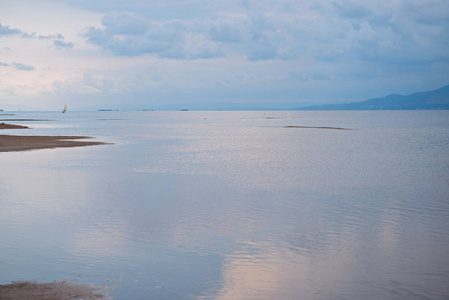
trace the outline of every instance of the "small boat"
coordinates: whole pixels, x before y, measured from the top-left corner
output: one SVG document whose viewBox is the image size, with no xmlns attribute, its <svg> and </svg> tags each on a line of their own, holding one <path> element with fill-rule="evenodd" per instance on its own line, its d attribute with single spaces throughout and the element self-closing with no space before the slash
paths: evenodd
<svg viewBox="0 0 449 300">
<path fill-rule="evenodd" d="M 65 113 L 67 111 L 67 107 L 66 104 L 62 112 L 63 113 Z"/>
</svg>

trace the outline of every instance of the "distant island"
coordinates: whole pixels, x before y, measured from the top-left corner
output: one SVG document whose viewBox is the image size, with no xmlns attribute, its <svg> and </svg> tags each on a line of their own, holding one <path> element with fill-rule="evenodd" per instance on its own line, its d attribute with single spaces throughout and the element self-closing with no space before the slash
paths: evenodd
<svg viewBox="0 0 449 300">
<path fill-rule="evenodd" d="M 375 98 L 360 102 L 347 103 L 343 104 L 334 104 L 316 105 L 293 108 L 296 110 L 445 110 L 449 109 L 449 85 L 436 90 L 424 92 L 420 92 L 405 96 L 393 94 L 382 98 Z"/>
</svg>

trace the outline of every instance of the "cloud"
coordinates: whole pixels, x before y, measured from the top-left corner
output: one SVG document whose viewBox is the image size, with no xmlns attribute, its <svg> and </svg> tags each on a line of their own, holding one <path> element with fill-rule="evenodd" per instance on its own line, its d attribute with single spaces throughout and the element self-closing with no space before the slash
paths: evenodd
<svg viewBox="0 0 449 300">
<path fill-rule="evenodd" d="M 36 69 L 32 66 L 19 63 L 14 62 L 10 64 L 2 62 L 0 62 L 0 67 L 13 67 L 17 69 L 18 70 L 27 71 L 31 71 Z"/>
<path fill-rule="evenodd" d="M 8 26 L 3 26 L 0 22 L 0 36 L 5 35 L 10 35 L 21 34 L 21 38 L 30 39 L 49 40 L 53 40 L 53 44 L 57 50 L 66 49 L 70 49 L 75 45 L 71 42 L 64 42 L 64 37 L 61 33 L 56 34 L 42 35 L 37 35 L 36 32 L 31 33 L 23 32 L 18 29 L 12 29 Z M 34 70 L 33 67 L 20 64 L 13 65 L 18 69 L 23 70 Z M 9 48 L 4 46 L 3 50 L 12 50 Z"/>
<path fill-rule="evenodd" d="M 22 32 L 21 30 L 17 29 L 13 29 L 8 26 L 3 26 L 0 22 L 0 36 L 4 35 L 8 35 L 21 34 Z"/>
<path fill-rule="evenodd" d="M 122 13 L 113 12 L 105 15 L 102 22 L 103 28 L 89 27 L 83 36 L 88 42 L 120 56 L 135 56 L 149 54 L 164 58 L 193 59 L 204 58 L 213 58 L 236 55 L 245 55 L 251 60 L 263 60 L 275 58 L 279 49 L 278 44 L 282 42 L 282 36 L 276 34 L 275 29 L 266 18 L 259 16 L 252 18 L 245 16 L 238 18 L 225 18 L 193 20 L 169 20 L 156 22 L 133 13 L 126 12 Z"/>
<path fill-rule="evenodd" d="M 39 34 L 38 39 L 52 39 L 63 40 L 64 38 L 64 36 L 63 35 L 58 33 L 59 34 L 45 35 L 40 35 Z"/>
<path fill-rule="evenodd" d="M 336 2 L 332 3 L 335 8 L 336 8 L 339 15 L 343 18 L 354 19 L 358 19 L 367 17 L 371 15 L 371 12 L 362 4 L 353 3 L 346 1 L 342 2 Z"/>
<path fill-rule="evenodd" d="M 119 35 L 123 34 L 126 35 L 138 35 L 145 34 L 148 30 L 152 23 L 147 19 L 137 14 L 125 11 L 118 12 L 116 11 L 112 11 L 105 15 L 102 21 L 102 25 L 105 27 L 108 34 Z"/>
<path fill-rule="evenodd" d="M 378 0 L 374 1 L 350 0 L 228 0 L 170 0 L 162 1 L 122 0 L 113 1 L 101 0 L 47 0 L 66 8 L 59 10 L 53 7 L 43 12 L 36 8 L 23 15 L 22 5 L 17 5 L 14 22 L 4 19 L 0 37 L 2 61 L 9 64 L 10 73 L 15 76 L 8 81 L 22 83 L 25 78 L 36 85 L 50 85 L 55 78 L 70 85 L 62 85 L 57 90 L 75 94 L 79 91 L 103 94 L 133 93 L 138 89 L 145 100 L 151 92 L 161 99 L 184 99 L 189 92 L 191 98 L 200 98 L 204 101 L 239 99 L 299 99 L 311 101 L 361 100 L 380 87 L 385 88 L 385 93 L 407 93 L 404 83 L 413 88 L 410 92 L 435 88 L 448 79 L 449 49 L 449 7 L 440 0 Z M 29 67 L 36 66 L 40 72 L 20 72 L 11 62 L 26 62 Z M 9 46 L 13 50 L 6 52 L 4 46 Z M 79 12 L 76 16 L 70 14 L 73 10 Z"/>
<path fill-rule="evenodd" d="M 111 11 L 104 14 L 101 27 L 90 27 L 83 36 L 86 41 L 118 56 L 130 56 L 151 55 L 163 58 L 189 59 L 245 56 L 249 61 L 290 60 L 306 58 L 322 62 L 354 61 L 381 62 L 390 63 L 395 61 L 401 64 L 426 63 L 448 60 L 449 20 L 443 16 L 449 12 L 440 1 L 420 1 L 384 0 L 374 3 L 363 1 L 335 1 L 331 3 L 327 1 L 299 1 L 281 0 L 275 5 L 269 1 L 261 1 L 255 2 L 248 0 L 245 4 L 234 2 L 221 11 L 212 11 L 209 17 L 176 19 L 167 18 L 160 20 L 155 20 L 144 13 L 125 11 Z M 208 7 L 200 0 L 195 2 L 194 8 Z M 439 22 L 431 22 L 434 13 Z"/>
<path fill-rule="evenodd" d="M 31 71 L 36 69 L 32 66 L 19 63 L 13 62 L 12 65 L 13 66 L 17 69 L 20 70 L 27 71 Z"/>
<path fill-rule="evenodd" d="M 83 36 L 90 43 L 96 45 L 119 56 L 137 56 L 146 54 L 150 54 L 165 58 L 194 59 L 200 58 L 221 57 L 222 53 L 220 51 L 212 41 L 207 41 L 202 33 L 194 28 L 198 25 L 181 20 L 171 20 L 160 22 L 155 22 L 133 13 L 124 12 L 120 13 L 114 12 L 109 12 L 103 19 L 103 28 L 89 27 Z"/>
<path fill-rule="evenodd" d="M 69 49 L 73 48 L 74 44 L 70 42 L 66 42 L 59 40 L 54 40 L 53 43 L 55 45 L 56 49 Z"/>
<path fill-rule="evenodd" d="M 27 33 L 23 33 L 22 36 L 22 38 L 35 38 L 36 34 L 34 31 L 32 34 Z"/>
</svg>

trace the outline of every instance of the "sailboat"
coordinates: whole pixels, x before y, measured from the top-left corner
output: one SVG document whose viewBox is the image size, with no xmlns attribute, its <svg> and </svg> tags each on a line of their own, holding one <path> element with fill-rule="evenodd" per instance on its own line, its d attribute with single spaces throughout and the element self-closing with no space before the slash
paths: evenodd
<svg viewBox="0 0 449 300">
<path fill-rule="evenodd" d="M 66 104 L 62 112 L 63 113 L 65 113 L 67 111 L 67 107 Z"/>
</svg>

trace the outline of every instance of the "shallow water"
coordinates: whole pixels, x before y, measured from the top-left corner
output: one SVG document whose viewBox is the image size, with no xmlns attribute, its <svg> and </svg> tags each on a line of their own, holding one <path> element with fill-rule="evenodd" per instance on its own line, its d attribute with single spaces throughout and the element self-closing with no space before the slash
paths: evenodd
<svg viewBox="0 0 449 300">
<path fill-rule="evenodd" d="M 42 150 L 0 154 L 0 285 L 18 280 L 35 280 L 42 282 L 67 279 L 76 282 L 115 286 L 109 293 L 114 299 L 448 299 L 449 289 L 449 111 L 367 111 L 363 112 L 113 112 L 19 113 L 1 118 L 45 119 L 50 121 L 9 122 L 33 127 L 28 130 L 3 130 L 2 134 L 87 135 L 115 145 Z M 284 126 L 337 127 L 354 129 L 285 128 Z"/>
</svg>

